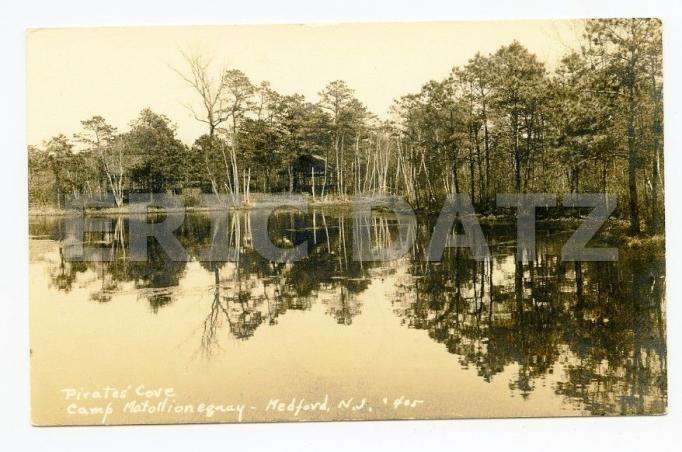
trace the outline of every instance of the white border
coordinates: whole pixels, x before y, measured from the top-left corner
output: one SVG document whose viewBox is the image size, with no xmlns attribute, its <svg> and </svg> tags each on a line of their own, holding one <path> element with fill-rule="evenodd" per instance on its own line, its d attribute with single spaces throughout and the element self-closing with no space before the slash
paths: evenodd
<svg viewBox="0 0 682 452">
<path fill-rule="evenodd" d="M 0 110 L 1 140 L 0 184 L 4 217 L 0 224 L 0 237 L 8 250 L 0 264 L 0 300 L 5 306 L 0 312 L 0 450 L 121 451 L 151 449 L 168 451 L 209 449 L 248 450 L 369 450 L 496 449 L 505 451 L 646 450 L 671 450 L 681 424 L 679 404 L 680 386 L 677 362 L 680 337 L 675 327 L 681 321 L 677 301 L 682 292 L 682 262 L 674 257 L 682 248 L 676 234 L 682 227 L 677 201 L 682 193 L 682 149 L 680 119 L 682 68 L 679 54 L 682 32 L 680 7 L 672 1 L 646 0 L 597 0 L 568 2 L 512 1 L 451 2 L 388 0 L 381 1 L 349 0 L 328 4 L 315 0 L 209 2 L 205 0 L 175 1 L 117 0 L 99 4 L 85 0 L 56 2 L 18 1 L 4 4 L 0 13 L 0 88 L 4 105 Z M 669 415 L 660 417 L 367 422 L 335 423 L 76 428 L 35 428 L 30 426 L 28 357 L 27 182 L 25 130 L 25 28 L 112 25 L 188 25 L 244 23 L 311 23 L 488 19 L 614 17 L 661 17 L 664 22 L 665 70 L 665 128 L 668 280 Z"/>
</svg>

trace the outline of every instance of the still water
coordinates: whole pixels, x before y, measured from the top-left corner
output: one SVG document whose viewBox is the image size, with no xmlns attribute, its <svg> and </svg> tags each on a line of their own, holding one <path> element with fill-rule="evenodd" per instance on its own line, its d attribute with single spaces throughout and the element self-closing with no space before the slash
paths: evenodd
<svg viewBox="0 0 682 452">
<path fill-rule="evenodd" d="M 355 262 L 352 258 L 353 218 L 345 213 L 318 211 L 303 215 L 282 211 L 269 219 L 270 238 L 280 246 L 309 242 L 309 258 L 299 262 L 283 264 L 268 262 L 252 249 L 250 214 L 231 214 L 224 239 L 238 250 L 237 262 L 202 262 L 197 256 L 212 241 L 210 219 L 204 214 L 189 214 L 176 234 L 192 258 L 189 262 L 172 262 L 152 240 L 147 263 L 127 260 L 127 219 L 114 217 L 112 232 L 87 235 L 86 242 L 110 248 L 113 262 L 68 262 L 63 248 L 64 226 L 62 218 L 32 218 L 30 225 L 30 293 L 33 420 L 38 424 L 81 424 L 359 419 L 655 414 L 664 413 L 667 399 L 667 370 L 665 332 L 665 263 L 662 251 L 630 252 L 621 249 L 618 262 L 561 262 L 559 250 L 573 231 L 558 226 L 538 225 L 536 262 L 522 265 L 515 262 L 515 225 L 497 224 L 482 227 L 494 258 L 489 262 L 474 262 L 467 251 L 447 248 L 442 262 L 424 263 L 424 254 L 435 219 L 419 217 L 415 244 L 407 255 L 391 262 Z M 397 235 L 393 218 L 381 217 L 366 225 L 374 244 L 391 242 Z"/>
</svg>

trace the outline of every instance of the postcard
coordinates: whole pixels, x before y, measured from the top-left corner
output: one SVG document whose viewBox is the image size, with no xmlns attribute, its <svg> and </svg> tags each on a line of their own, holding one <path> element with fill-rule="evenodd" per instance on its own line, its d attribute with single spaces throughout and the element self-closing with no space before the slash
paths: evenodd
<svg viewBox="0 0 682 452">
<path fill-rule="evenodd" d="M 34 29 L 27 31 L 27 69 L 31 392 L 33 424 L 37 426 L 642 415 L 666 413 L 667 385 L 662 35 L 660 19 L 617 19 L 286 25 Z"/>
</svg>

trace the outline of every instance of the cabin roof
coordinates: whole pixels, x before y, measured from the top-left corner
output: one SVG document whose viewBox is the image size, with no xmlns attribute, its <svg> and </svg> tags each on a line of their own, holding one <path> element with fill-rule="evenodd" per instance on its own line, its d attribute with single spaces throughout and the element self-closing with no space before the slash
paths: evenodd
<svg viewBox="0 0 682 452">
<path fill-rule="evenodd" d="M 329 166 L 324 157 L 314 154 L 303 154 L 298 157 L 293 163 L 294 168 L 297 170 L 308 170 L 308 168 L 313 167 L 318 171 L 320 170 L 324 170 L 325 166 Z"/>
<path fill-rule="evenodd" d="M 309 160 L 310 160 L 324 164 L 326 159 L 323 157 L 319 155 L 315 154 L 303 154 L 296 159 L 296 161 Z"/>
</svg>

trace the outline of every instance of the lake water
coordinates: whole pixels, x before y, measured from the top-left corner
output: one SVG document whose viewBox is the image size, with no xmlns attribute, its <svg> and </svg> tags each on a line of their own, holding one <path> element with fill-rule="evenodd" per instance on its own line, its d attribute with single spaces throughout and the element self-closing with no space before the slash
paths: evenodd
<svg viewBox="0 0 682 452">
<path fill-rule="evenodd" d="M 657 414 L 665 412 L 667 397 L 667 370 L 665 332 L 665 262 L 662 252 L 630 252 L 621 249 L 618 262 L 561 262 L 560 249 L 572 232 L 556 226 L 537 225 L 537 262 L 521 265 L 515 262 L 515 224 L 482 227 L 494 258 L 489 263 L 471 260 L 467 250 L 447 249 L 442 262 L 424 263 L 424 248 L 430 237 L 433 218 L 419 218 L 414 248 L 405 256 L 392 262 L 355 262 L 352 258 L 353 219 L 348 214 L 316 211 L 305 216 L 284 211 L 271 217 L 269 228 L 272 241 L 281 245 L 309 241 L 309 258 L 299 262 L 283 264 L 268 262 L 252 249 L 250 214 L 232 214 L 224 239 L 239 249 L 237 262 L 201 262 L 197 256 L 211 241 L 212 229 L 207 214 L 189 214 L 176 234 L 193 259 L 187 262 L 171 262 L 152 240 L 147 262 L 131 262 L 127 257 L 127 219 L 112 217 L 113 232 L 88 236 L 88 242 L 103 242 L 112 249 L 113 262 L 68 262 L 63 248 L 64 226 L 62 218 L 33 218 L 30 223 L 30 264 L 32 392 L 34 422 L 75 424 L 480 417 Z M 397 234 L 389 216 L 367 225 L 373 241 L 389 243 Z"/>
</svg>

